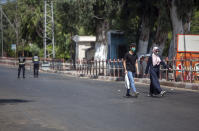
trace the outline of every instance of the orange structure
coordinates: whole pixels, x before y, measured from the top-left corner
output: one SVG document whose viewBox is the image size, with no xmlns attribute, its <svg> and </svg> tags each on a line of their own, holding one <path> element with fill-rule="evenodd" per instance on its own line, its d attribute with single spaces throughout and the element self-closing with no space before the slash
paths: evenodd
<svg viewBox="0 0 199 131">
<path fill-rule="evenodd" d="M 192 35 L 178 34 L 177 37 L 177 53 L 175 58 L 176 66 L 176 76 L 177 78 L 181 78 L 182 81 L 189 81 L 193 82 L 194 81 L 198 81 L 199 79 L 199 35 Z"/>
</svg>

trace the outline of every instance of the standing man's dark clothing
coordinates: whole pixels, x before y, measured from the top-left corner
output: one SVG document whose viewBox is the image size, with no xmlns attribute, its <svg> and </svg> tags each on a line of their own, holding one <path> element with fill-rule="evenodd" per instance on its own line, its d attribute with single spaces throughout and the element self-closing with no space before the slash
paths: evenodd
<svg viewBox="0 0 199 131">
<path fill-rule="evenodd" d="M 18 78 L 20 78 L 21 68 L 23 72 L 23 78 L 25 78 L 25 58 L 23 57 L 19 57 L 18 61 L 19 60 L 18 76 Z"/>
<path fill-rule="evenodd" d="M 34 77 L 38 77 L 39 71 L 39 58 L 36 54 L 33 58 L 34 70 Z"/>
</svg>

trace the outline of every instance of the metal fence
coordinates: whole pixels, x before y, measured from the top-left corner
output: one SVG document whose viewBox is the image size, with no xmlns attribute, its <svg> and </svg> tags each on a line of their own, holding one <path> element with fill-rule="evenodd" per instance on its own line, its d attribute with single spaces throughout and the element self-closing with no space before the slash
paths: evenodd
<svg viewBox="0 0 199 131">
<path fill-rule="evenodd" d="M 75 70 L 77 74 L 81 75 L 94 76 L 106 76 L 122 78 L 124 77 L 123 59 L 119 59 L 99 60 L 101 61 L 93 60 L 90 61 L 86 60 L 79 60 L 74 63 L 72 62 L 74 61 L 65 61 L 62 59 L 47 59 L 44 63 L 43 59 L 41 59 L 40 66 L 41 69 L 46 70 L 55 70 L 64 71 L 69 70 L 67 71 Z M 160 79 L 164 79 L 168 81 L 177 81 L 188 82 L 192 83 L 195 82 L 199 83 L 199 60 L 198 58 L 194 59 L 176 59 L 168 60 L 168 58 L 164 59 L 165 63 L 171 67 L 173 69 L 170 71 L 166 69 L 163 69 L 163 67 L 160 68 Z M 146 66 L 148 59 L 148 57 L 144 57 L 139 59 L 138 64 L 139 62 L 139 70 L 140 74 L 135 76 L 141 78 L 145 77 L 144 74 Z M 14 66 L 18 66 L 18 60 L 15 58 L 1 57 L 0 60 L 0 64 L 5 64 Z M 26 68 L 32 68 L 32 58 L 26 58 Z"/>
<path fill-rule="evenodd" d="M 168 60 L 168 57 L 165 61 L 172 69 L 172 71 L 169 71 L 162 68 L 161 69 L 160 75 L 160 79 L 166 79 L 167 81 L 170 80 L 177 81 L 188 82 L 192 83 L 193 82 L 199 82 L 199 59 L 177 59 L 173 58 L 172 60 Z"/>
<path fill-rule="evenodd" d="M 40 61 L 40 69 L 47 70 L 57 70 L 61 71 L 68 70 L 73 70 L 74 68 L 72 62 L 68 61 L 64 61 L 63 59 L 46 59 L 45 62 L 43 58 L 41 58 Z M 18 66 L 18 59 L 14 58 L 6 57 L 0 57 L 0 64 L 5 65 L 9 65 L 14 67 Z M 26 68 L 31 69 L 33 68 L 33 64 L 32 59 L 31 57 L 27 57 L 25 58 L 26 60 L 25 64 Z"/>
<path fill-rule="evenodd" d="M 86 75 L 99 76 L 99 75 L 104 76 L 121 77 L 123 77 L 124 73 L 123 64 L 122 65 L 123 61 L 124 60 L 118 60 L 120 59 L 114 60 L 116 59 L 112 60 L 111 59 L 109 60 L 104 60 L 106 61 L 102 60 L 98 61 L 96 60 L 92 61 L 82 60 L 78 60 L 76 63 L 76 69 L 77 73 Z"/>
<path fill-rule="evenodd" d="M 160 71 L 160 75 L 159 73 L 160 79 L 164 79 L 168 81 L 174 81 L 191 82 L 189 83 L 195 82 L 199 82 L 199 59 L 176 59 L 168 60 L 168 58 L 164 59 L 165 63 L 171 67 L 171 70 L 165 69 L 161 66 Z M 76 63 L 76 70 L 78 74 L 92 76 L 103 76 L 120 77 L 124 77 L 123 59 L 110 59 L 108 60 L 101 60 L 97 61 L 97 60 L 92 61 L 82 60 L 78 60 Z M 145 77 L 144 74 L 148 58 L 146 57 L 147 58 L 143 58 L 139 59 L 138 64 L 139 62 L 139 70 L 140 74 L 134 77 L 141 78 Z"/>
<path fill-rule="evenodd" d="M 74 70 L 75 68 L 74 69 L 74 64 L 71 64 L 74 62 L 70 61 L 66 61 L 63 59 L 48 59 L 46 60 L 44 62 L 44 60 L 40 62 L 41 64 L 40 63 L 41 68 L 45 70 L 45 69 L 48 70 L 50 69 L 51 70 L 65 71 L 66 70 Z"/>
</svg>

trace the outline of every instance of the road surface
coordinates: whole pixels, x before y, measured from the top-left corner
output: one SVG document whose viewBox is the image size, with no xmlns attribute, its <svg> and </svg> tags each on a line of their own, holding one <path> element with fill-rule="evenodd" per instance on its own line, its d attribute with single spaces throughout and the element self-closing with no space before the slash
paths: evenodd
<svg viewBox="0 0 199 131">
<path fill-rule="evenodd" d="M 148 90 L 148 85 L 140 84 L 136 84 L 137 89 L 140 93 L 139 98 L 124 98 L 125 90 L 123 82 L 108 82 L 72 77 L 59 74 L 41 73 L 39 78 L 33 78 L 32 72 L 26 71 L 26 79 L 17 79 L 17 70 L 15 69 L 0 66 L 0 131 L 161 131 L 199 131 L 199 92 L 195 91 L 196 92 L 165 88 L 169 92 L 163 97 L 147 97 Z"/>
</svg>

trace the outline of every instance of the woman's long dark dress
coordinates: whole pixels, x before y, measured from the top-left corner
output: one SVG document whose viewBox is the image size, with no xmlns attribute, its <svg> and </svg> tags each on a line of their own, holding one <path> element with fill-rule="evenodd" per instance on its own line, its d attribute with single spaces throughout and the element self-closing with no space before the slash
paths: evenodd
<svg viewBox="0 0 199 131">
<path fill-rule="evenodd" d="M 148 70 L 150 74 L 150 81 L 151 79 L 150 88 L 150 93 L 151 95 L 154 94 L 156 95 L 161 93 L 162 89 L 161 89 L 159 81 L 159 77 L 160 65 L 161 64 L 162 66 L 163 64 L 164 68 L 168 68 L 168 67 L 162 59 L 161 60 L 160 64 L 153 66 L 152 57 L 151 55 L 148 60 L 145 72 L 145 74 L 148 74 Z"/>
</svg>

